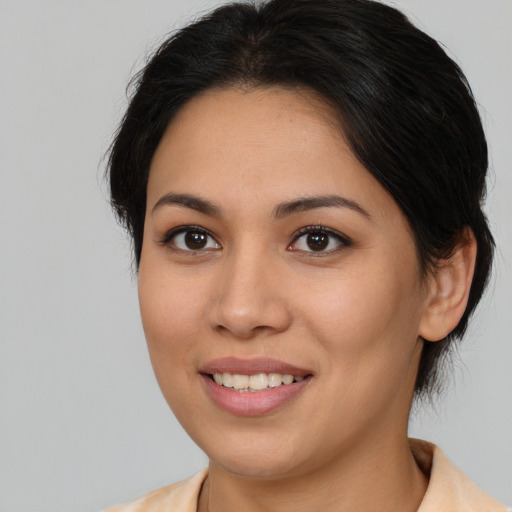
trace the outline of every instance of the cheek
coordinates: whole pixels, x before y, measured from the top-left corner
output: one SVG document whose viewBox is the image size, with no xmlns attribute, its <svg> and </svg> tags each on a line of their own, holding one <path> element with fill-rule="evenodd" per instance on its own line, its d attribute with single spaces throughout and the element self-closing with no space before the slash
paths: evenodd
<svg viewBox="0 0 512 512">
<path fill-rule="evenodd" d="M 153 367 L 156 375 L 162 387 L 162 380 L 183 379 L 187 370 L 193 368 L 193 360 L 198 339 L 197 333 L 204 318 L 201 298 L 204 294 L 200 282 L 192 286 L 187 286 L 187 280 L 179 275 L 170 273 L 168 269 L 162 269 L 155 263 L 141 261 L 138 284 L 139 301 L 143 326 Z"/>
<path fill-rule="evenodd" d="M 338 433 L 340 439 L 355 435 L 360 429 L 377 424 L 395 410 L 395 416 L 401 418 L 407 415 L 410 397 L 414 384 L 418 356 L 417 331 L 417 312 L 413 304 L 414 298 L 405 301 L 402 293 L 406 293 L 406 287 L 397 284 L 393 279 L 376 281 L 368 275 L 338 282 L 338 287 L 333 287 L 322 301 L 311 301 L 307 317 L 310 321 L 308 330 L 315 333 L 319 351 L 323 352 L 322 391 L 316 399 L 317 406 L 331 411 L 326 428 Z M 332 409 L 333 397 L 337 406 Z"/>
<path fill-rule="evenodd" d="M 338 372 L 348 385 L 367 382 L 372 384 L 378 374 L 379 378 L 392 377 L 393 372 L 407 373 L 417 340 L 419 323 L 421 315 L 421 303 L 417 280 L 414 273 L 400 272 L 401 266 L 383 265 L 365 266 L 365 272 L 340 272 L 337 278 L 321 284 L 312 290 L 308 301 L 302 305 L 302 316 L 309 321 L 309 330 L 314 332 L 328 354 L 332 356 L 328 361 L 332 371 Z"/>
<path fill-rule="evenodd" d="M 196 375 L 193 371 L 197 337 L 193 335 L 197 327 L 196 305 L 188 294 L 180 293 L 176 283 L 155 272 L 148 273 L 142 270 L 139 274 L 139 299 L 142 322 L 151 362 L 156 379 L 163 395 L 171 409 L 175 411 L 187 410 L 189 392 Z"/>
</svg>

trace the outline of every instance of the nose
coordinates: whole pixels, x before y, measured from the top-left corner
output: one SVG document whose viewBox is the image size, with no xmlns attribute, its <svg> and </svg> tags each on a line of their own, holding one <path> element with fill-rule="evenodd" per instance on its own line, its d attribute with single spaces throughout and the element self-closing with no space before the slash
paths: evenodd
<svg viewBox="0 0 512 512">
<path fill-rule="evenodd" d="M 234 254 L 224 262 L 222 269 L 219 273 L 216 290 L 209 314 L 209 321 L 211 328 L 222 334 L 245 340 L 264 334 L 268 335 L 285 331 L 290 325 L 292 321 L 291 309 L 286 298 L 286 286 L 283 282 L 283 268 L 279 269 L 279 262 L 265 255 L 260 251 L 256 253 L 249 250 L 242 253 Z"/>
</svg>

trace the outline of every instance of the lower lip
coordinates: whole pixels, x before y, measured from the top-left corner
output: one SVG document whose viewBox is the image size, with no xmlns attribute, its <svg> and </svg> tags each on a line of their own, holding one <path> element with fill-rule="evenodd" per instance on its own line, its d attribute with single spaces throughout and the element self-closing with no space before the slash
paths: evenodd
<svg viewBox="0 0 512 512">
<path fill-rule="evenodd" d="M 309 383 L 311 377 L 307 377 L 300 381 L 289 384 L 254 392 L 241 392 L 224 387 L 215 383 L 209 375 L 201 375 L 206 387 L 208 394 L 216 405 L 225 411 L 238 416 L 256 416 L 271 413 L 294 399 L 297 395 L 303 391 Z"/>
</svg>

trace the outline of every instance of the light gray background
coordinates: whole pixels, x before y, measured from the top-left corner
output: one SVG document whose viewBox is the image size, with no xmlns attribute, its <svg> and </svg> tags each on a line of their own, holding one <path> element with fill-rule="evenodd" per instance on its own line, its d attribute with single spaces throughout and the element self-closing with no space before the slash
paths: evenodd
<svg viewBox="0 0 512 512">
<path fill-rule="evenodd" d="M 129 244 L 110 214 L 103 178 L 104 164 L 100 161 L 126 105 L 124 89 L 128 79 L 163 35 L 218 2 L 201 0 L 88 0 L 0 0 L 0 199 L 1 245 L 0 286 L 0 511 L 25 512 L 95 511 L 192 474 L 206 464 L 206 459 L 181 430 L 160 395 L 151 370 L 139 321 L 135 282 L 130 273 Z M 403 0 L 394 3 L 407 11 L 418 25 L 443 42 L 463 67 L 481 104 L 492 156 L 488 212 L 499 250 L 492 286 L 461 349 L 453 386 L 434 411 L 422 411 L 412 422 L 411 434 L 437 442 L 479 485 L 512 506 L 512 291 L 512 201 L 512 0 Z"/>
</svg>

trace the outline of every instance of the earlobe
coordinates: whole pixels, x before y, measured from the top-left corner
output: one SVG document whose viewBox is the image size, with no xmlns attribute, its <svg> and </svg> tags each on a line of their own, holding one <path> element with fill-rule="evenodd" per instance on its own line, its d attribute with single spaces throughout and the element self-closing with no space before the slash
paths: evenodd
<svg viewBox="0 0 512 512">
<path fill-rule="evenodd" d="M 419 336 L 428 341 L 438 341 L 444 338 L 456 327 L 466 308 L 474 272 L 477 249 L 477 244 L 471 228 L 466 228 L 461 235 L 460 240 L 450 257 L 442 260 L 438 264 L 429 279 L 428 286 L 428 294 L 426 307 L 421 320 Z"/>
</svg>

